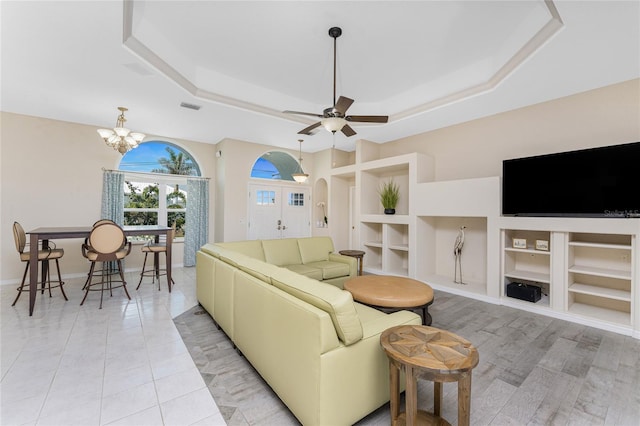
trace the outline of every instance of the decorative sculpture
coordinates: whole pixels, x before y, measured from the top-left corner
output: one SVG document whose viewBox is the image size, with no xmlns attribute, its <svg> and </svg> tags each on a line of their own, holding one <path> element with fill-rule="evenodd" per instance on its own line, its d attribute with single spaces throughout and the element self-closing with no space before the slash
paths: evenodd
<svg viewBox="0 0 640 426">
<path fill-rule="evenodd" d="M 464 245 L 465 235 L 464 229 L 467 227 L 461 226 L 458 232 L 454 245 L 454 254 L 455 258 L 454 273 L 454 282 L 460 284 L 465 284 L 462 279 L 462 268 L 461 259 L 462 249 Z M 457 278 L 458 274 L 459 270 L 460 277 L 459 282 Z"/>
</svg>

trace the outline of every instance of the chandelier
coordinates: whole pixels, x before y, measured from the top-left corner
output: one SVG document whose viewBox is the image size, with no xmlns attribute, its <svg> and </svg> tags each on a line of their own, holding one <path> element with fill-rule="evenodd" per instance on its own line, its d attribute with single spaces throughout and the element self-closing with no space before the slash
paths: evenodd
<svg viewBox="0 0 640 426">
<path fill-rule="evenodd" d="M 299 157 L 298 172 L 294 173 L 292 173 L 292 176 L 295 181 L 299 183 L 305 183 L 309 175 L 303 172 L 302 167 L 301 147 L 303 140 L 299 139 L 300 148 L 299 151 Z"/>
<path fill-rule="evenodd" d="M 145 138 L 145 134 L 133 132 L 123 126 L 126 121 L 124 114 L 128 109 L 124 107 L 118 107 L 118 110 L 121 112 L 117 119 L 116 125 L 114 129 L 98 129 L 97 131 L 101 138 L 102 137 L 106 144 L 119 152 L 123 155 L 132 149 L 137 147 L 141 141 Z"/>
</svg>

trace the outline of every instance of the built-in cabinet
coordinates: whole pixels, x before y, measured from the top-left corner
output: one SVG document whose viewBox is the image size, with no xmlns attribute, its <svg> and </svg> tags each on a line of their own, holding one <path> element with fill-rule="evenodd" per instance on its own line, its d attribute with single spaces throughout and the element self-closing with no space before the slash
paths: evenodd
<svg viewBox="0 0 640 426">
<path fill-rule="evenodd" d="M 354 211 L 355 221 L 350 230 L 343 224 L 342 228 L 355 234 L 353 248 L 365 251 L 362 268 L 369 273 L 409 276 L 415 276 L 415 253 L 416 247 L 414 202 L 416 185 L 421 182 L 433 179 L 433 159 L 421 154 L 415 153 L 388 158 L 377 158 L 376 147 L 364 141 L 358 141 L 360 154 L 356 156 L 356 163 L 335 168 L 332 172 L 332 204 L 344 204 L 345 185 L 352 185 L 356 187 Z M 385 214 L 379 199 L 379 190 L 382 184 L 391 180 L 398 185 L 400 193 L 399 201 L 394 214 Z"/>
<path fill-rule="evenodd" d="M 381 274 L 383 273 L 395 275 L 408 276 L 409 264 L 409 226 L 407 222 L 407 216 L 399 216 L 393 218 L 377 217 L 368 217 L 368 221 L 361 222 L 362 245 L 366 253 L 364 267 L 368 272 Z"/>
<path fill-rule="evenodd" d="M 626 326 L 631 326 L 632 285 L 633 281 L 632 266 L 632 260 L 634 256 L 634 237 L 629 235 L 595 234 L 587 233 L 569 233 L 568 250 L 567 287 L 568 291 L 567 306 L 568 312 Z"/>
<path fill-rule="evenodd" d="M 600 218 L 544 218 L 504 217 L 500 215 L 500 177 L 494 177 L 441 181 L 434 181 L 434 161 L 426 155 L 415 153 L 380 159 L 375 144 L 359 140 L 354 163 L 334 168 L 331 176 L 328 203 L 332 206 L 333 236 L 337 241 L 349 234 L 350 248 L 364 250 L 364 271 L 371 273 L 407 276 L 426 282 L 436 289 L 551 316 L 640 337 L 640 287 L 637 270 L 640 260 L 636 241 L 640 233 L 640 219 Z M 394 215 L 385 215 L 377 193 L 381 183 L 391 179 L 400 186 L 400 201 Z M 541 287 L 542 298 L 534 303 L 507 296 L 507 286 L 512 283 L 522 283 Z M 455 268 L 454 243 L 461 230 L 466 235 L 461 257 L 461 278 Z M 351 193 L 351 218 L 343 213 Z"/>
<path fill-rule="evenodd" d="M 636 248 L 636 238 L 640 230 L 638 221 L 632 219 L 531 218 L 501 218 L 505 227 L 501 228 L 502 244 L 502 278 L 501 299 L 504 304 L 538 312 L 550 311 L 556 316 L 615 331 L 640 336 L 640 320 L 636 311 L 639 305 L 638 280 L 634 271 L 640 258 Z M 543 298 L 535 303 L 518 300 L 507 296 L 506 286 L 514 282 L 542 287 Z M 512 229 L 513 224 L 520 225 L 519 229 Z M 541 246 L 536 247 L 536 241 L 542 241 Z M 521 246 L 526 240 L 526 247 Z"/>
<path fill-rule="evenodd" d="M 507 294 L 507 286 L 514 283 L 537 286 L 541 288 L 541 299 L 537 302 L 542 306 L 550 307 L 549 293 L 551 280 L 551 266 L 550 233 L 543 231 L 513 230 L 503 230 L 503 256 L 502 261 L 504 273 L 503 294 Z"/>
</svg>

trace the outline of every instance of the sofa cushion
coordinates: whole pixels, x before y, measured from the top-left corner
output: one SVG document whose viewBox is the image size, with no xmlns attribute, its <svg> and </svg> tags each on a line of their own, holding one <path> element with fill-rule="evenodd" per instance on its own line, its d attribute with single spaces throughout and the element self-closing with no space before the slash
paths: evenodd
<svg viewBox="0 0 640 426">
<path fill-rule="evenodd" d="M 271 275 L 276 271 L 280 269 L 279 267 L 267 263 L 247 256 L 237 262 L 239 269 L 261 280 L 270 285 L 271 283 Z"/>
<path fill-rule="evenodd" d="M 201 251 L 212 256 L 216 258 L 217 258 L 221 257 L 219 255 L 220 247 L 215 244 L 207 243 L 200 248 Z"/>
<path fill-rule="evenodd" d="M 300 238 L 297 240 L 302 262 L 305 264 L 316 262 L 324 261 L 328 260 L 329 253 L 334 252 L 334 246 L 330 237 L 310 237 L 306 238 Z"/>
<path fill-rule="evenodd" d="M 307 265 L 300 264 L 294 265 L 284 265 L 284 268 L 288 269 L 292 271 L 305 276 L 311 278 L 321 281 L 323 280 L 323 272 L 321 269 Z"/>
<path fill-rule="evenodd" d="M 242 253 L 250 257 L 260 260 L 265 261 L 265 257 L 261 240 L 250 240 L 246 241 L 225 242 L 217 243 L 215 245 Z"/>
<path fill-rule="evenodd" d="M 348 276 L 350 272 L 350 268 L 348 264 L 344 263 L 329 261 L 320 261 L 318 262 L 314 262 L 308 263 L 303 266 L 309 267 L 316 268 L 321 271 L 322 279 L 328 279 L 340 277 L 344 276 Z"/>
<path fill-rule="evenodd" d="M 262 245 L 264 252 L 266 262 L 278 266 L 302 264 L 297 239 L 291 238 L 285 239 L 262 240 Z"/>
<path fill-rule="evenodd" d="M 355 307 L 351 293 L 330 284 L 323 283 L 287 270 L 280 270 L 271 277 L 272 284 L 276 287 L 327 312 L 331 318 L 339 338 L 345 345 L 350 345 L 362 339 L 363 333 L 362 325 Z"/>
</svg>

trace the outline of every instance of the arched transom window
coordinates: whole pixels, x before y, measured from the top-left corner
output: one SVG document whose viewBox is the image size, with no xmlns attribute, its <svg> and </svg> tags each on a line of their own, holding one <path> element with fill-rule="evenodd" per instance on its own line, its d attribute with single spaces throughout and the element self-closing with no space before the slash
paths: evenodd
<svg viewBox="0 0 640 426">
<path fill-rule="evenodd" d="M 288 153 L 277 151 L 269 151 L 257 159 L 254 164 L 251 171 L 251 178 L 257 178 L 290 181 L 294 181 L 292 174 L 300 172 L 301 168 L 299 162 Z"/>
</svg>

